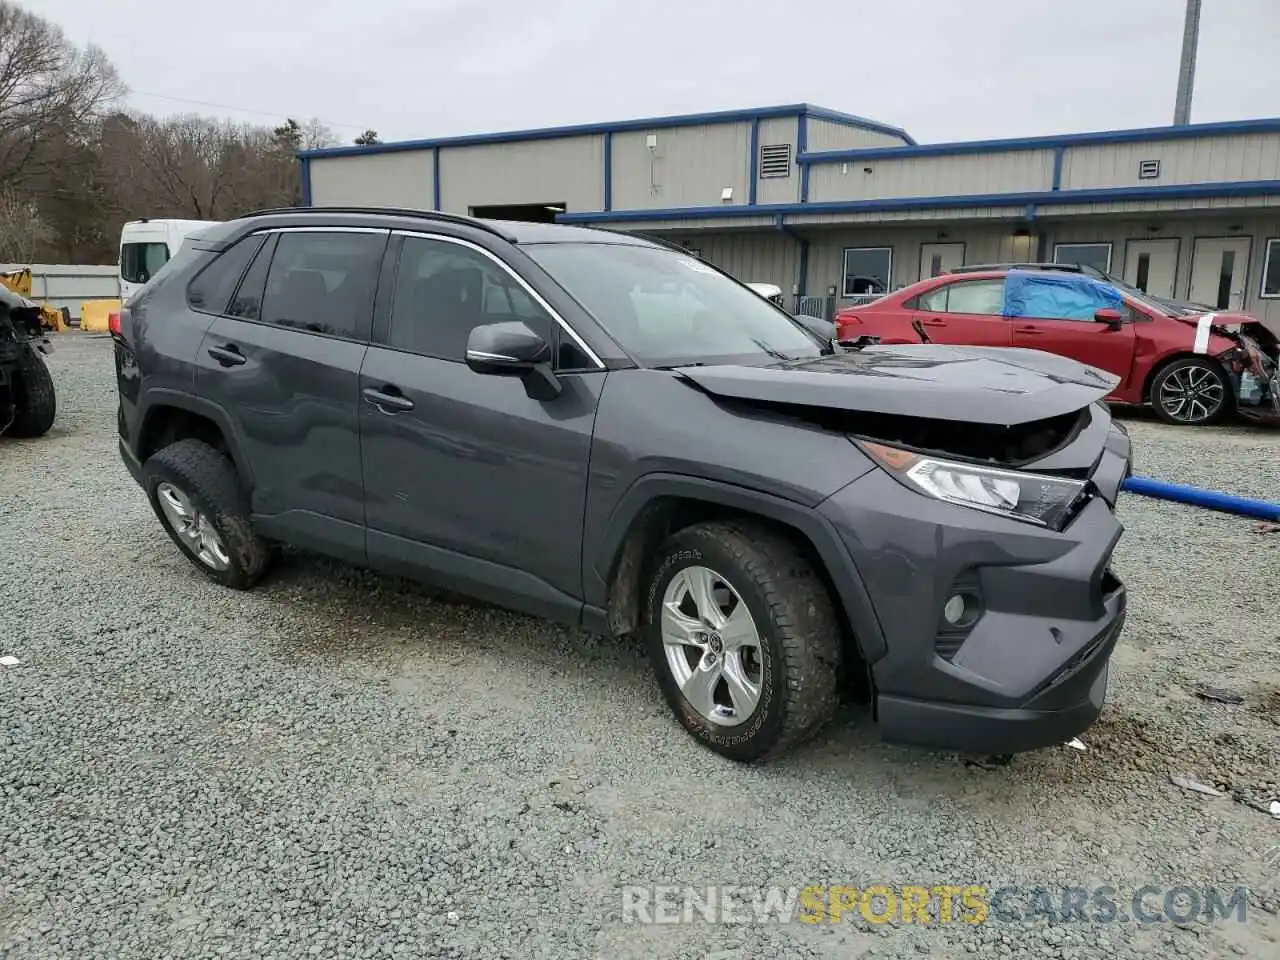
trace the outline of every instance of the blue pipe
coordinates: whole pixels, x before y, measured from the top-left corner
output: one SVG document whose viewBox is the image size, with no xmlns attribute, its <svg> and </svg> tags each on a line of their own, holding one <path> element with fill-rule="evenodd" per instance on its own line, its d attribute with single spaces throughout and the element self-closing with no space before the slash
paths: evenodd
<svg viewBox="0 0 1280 960">
<path fill-rule="evenodd" d="M 1269 521 L 1280 521 L 1280 505 L 1236 496 L 1216 491 L 1135 476 L 1130 476 L 1122 485 L 1123 490 L 1143 496 L 1182 503 L 1227 513 L 1242 515 Z"/>
</svg>

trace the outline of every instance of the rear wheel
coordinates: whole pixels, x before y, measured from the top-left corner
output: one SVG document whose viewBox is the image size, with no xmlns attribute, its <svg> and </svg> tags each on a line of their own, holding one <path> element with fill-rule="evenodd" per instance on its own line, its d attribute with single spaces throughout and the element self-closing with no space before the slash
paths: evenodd
<svg viewBox="0 0 1280 960">
<path fill-rule="evenodd" d="M 247 498 L 231 461 L 206 443 L 188 438 L 161 449 L 144 464 L 145 488 L 154 510 L 168 534 L 184 553 L 210 580 L 235 589 L 248 589 L 256 583 L 268 565 L 270 550 L 268 544 L 254 532 Z"/>
<path fill-rule="evenodd" d="M 13 411 L 13 420 L 6 432 L 10 436 L 20 438 L 32 438 L 42 436 L 50 430 L 56 418 L 56 396 L 53 378 L 41 354 L 28 344 L 20 349 L 17 366 L 11 384 Z"/>
<path fill-rule="evenodd" d="M 699 742 L 729 759 L 746 762 L 773 757 L 814 734 L 832 718 L 838 706 L 837 680 L 842 631 L 822 579 L 793 543 L 766 528 L 745 524 L 716 522 L 696 525 L 675 534 L 667 541 L 647 583 L 644 626 L 647 648 L 663 694 L 682 726 Z"/>
<path fill-rule="evenodd" d="M 1155 413 L 1165 422 L 1178 425 L 1199 426 L 1221 422 L 1234 408 L 1230 382 L 1222 367 L 1215 361 L 1206 357 L 1178 359 L 1158 371 L 1152 382 L 1151 401 Z"/>
</svg>

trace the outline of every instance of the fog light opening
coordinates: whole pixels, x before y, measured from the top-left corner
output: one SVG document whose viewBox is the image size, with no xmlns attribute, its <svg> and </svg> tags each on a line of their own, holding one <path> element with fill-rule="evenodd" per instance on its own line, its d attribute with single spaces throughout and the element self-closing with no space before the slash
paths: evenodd
<svg viewBox="0 0 1280 960">
<path fill-rule="evenodd" d="M 979 603 L 976 597 L 963 593 L 956 593 L 949 597 L 943 606 L 943 616 L 950 627 L 963 627 L 969 625 L 976 619 L 979 612 Z"/>
</svg>

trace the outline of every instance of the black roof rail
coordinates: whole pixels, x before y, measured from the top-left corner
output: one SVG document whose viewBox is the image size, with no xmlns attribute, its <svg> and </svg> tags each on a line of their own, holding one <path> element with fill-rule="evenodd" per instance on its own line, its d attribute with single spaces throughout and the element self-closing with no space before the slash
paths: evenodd
<svg viewBox="0 0 1280 960">
<path fill-rule="evenodd" d="M 1041 270 L 1084 273 L 1084 269 L 1077 264 L 1065 264 L 1045 262 L 1003 262 L 999 263 L 979 264 L 970 264 L 954 268 L 948 272 L 953 274 L 958 273 L 1003 270 Z"/>
<path fill-rule="evenodd" d="M 510 242 L 516 242 L 516 238 L 502 230 L 491 222 L 468 216 L 437 211 L 407 208 L 345 206 L 310 206 L 306 207 L 285 207 L 257 210 L 241 215 L 241 218 L 289 214 L 347 214 L 393 216 L 438 221 L 473 227 L 490 233 Z"/>
</svg>

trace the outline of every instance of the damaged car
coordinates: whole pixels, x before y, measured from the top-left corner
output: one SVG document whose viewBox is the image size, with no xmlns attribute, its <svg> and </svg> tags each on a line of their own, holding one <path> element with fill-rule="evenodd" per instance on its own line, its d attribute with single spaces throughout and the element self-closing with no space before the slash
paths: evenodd
<svg viewBox="0 0 1280 960">
<path fill-rule="evenodd" d="M 1119 382 L 1107 401 L 1131 405 L 1149 404 L 1159 418 L 1171 424 L 1198 426 L 1222 422 L 1235 415 L 1258 422 L 1280 424 L 1280 345 L 1275 334 L 1255 318 L 1242 314 L 1174 309 L 1135 290 L 1122 289 L 1083 273 L 1027 269 L 966 269 L 919 282 L 869 304 L 842 309 L 836 317 L 839 340 L 873 340 L 883 343 L 924 343 L 1029 348 L 1065 356 L 1116 375 Z"/>
<path fill-rule="evenodd" d="M 54 381 L 42 356 L 52 349 L 43 324 L 44 311 L 40 305 L 0 285 L 0 437 L 31 438 L 42 436 L 51 429 L 56 417 L 56 395 Z"/>
<path fill-rule="evenodd" d="M 687 254 L 634 236 L 559 225 L 496 222 L 442 214 L 319 207 L 263 212 L 205 230 L 123 307 L 114 329 L 120 455 L 177 548 L 208 578 L 231 589 L 250 589 L 268 572 L 277 545 L 292 544 L 592 632 L 640 639 L 673 717 L 701 745 L 741 763 L 775 757 L 817 733 L 849 699 L 866 703 L 886 740 L 979 754 L 1007 754 L 1061 744 L 1090 727 L 1105 702 L 1110 658 L 1125 623 L 1127 595 L 1110 562 L 1123 530 L 1113 510 L 1130 468 L 1130 440 L 1100 401 L 1117 388 L 1117 376 L 1049 353 L 923 344 L 842 350 L 723 272 Z"/>
</svg>

